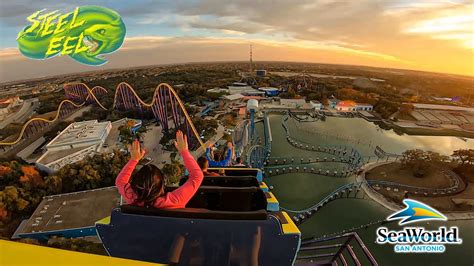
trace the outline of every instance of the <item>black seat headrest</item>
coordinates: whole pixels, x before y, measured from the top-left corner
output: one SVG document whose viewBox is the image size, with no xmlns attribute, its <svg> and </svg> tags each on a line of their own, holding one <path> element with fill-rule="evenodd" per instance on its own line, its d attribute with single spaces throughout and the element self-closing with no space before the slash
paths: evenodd
<svg viewBox="0 0 474 266">
<path fill-rule="evenodd" d="M 208 171 L 213 172 L 219 172 L 220 169 L 223 169 L 224 170 L 226 175 L 231 176 L 257 176 L 257 174 L 259 171 L 258 169 L 248 168 L 242 168 L 238 167 L 238 168 L 231 167 L 225 168 L 227 167 L 223 167 L 221 168 L 208 168 Z"/>
<path fill-rule="evenodd" d="M 151 208 L 129 205 L 121 205 L 119 210 L 123 213 L 149 216 L 170 217 L 178 218 L 201 219 L 231 220 L 267 220 L 267 211 L 265 210 L 248 211 L 244 212 L 240 211 L 239 212 L 223 211 L 214 211 L 206 209 L 196 208 L 165 209 Z"/>
</svg>

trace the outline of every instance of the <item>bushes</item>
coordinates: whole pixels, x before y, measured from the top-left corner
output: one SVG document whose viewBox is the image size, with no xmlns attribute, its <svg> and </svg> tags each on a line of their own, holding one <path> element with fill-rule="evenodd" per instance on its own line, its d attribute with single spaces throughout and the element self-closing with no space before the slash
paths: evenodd
<svg viewBox="0 0 474 266">
<path fill-rule="evenodd" d="M 115 150 L 112 155 L 100 154 L 95 155 L 86 160 L 81 161 L 73 164 L 67 165 L 62 168 L 54 175 L 48 177 L 46 181 L 50 186 L 50 189 L 55 189 L 54 193 L 65 193 L 111 186 L 115 185 L 115 179 L 116 177 L 128 160 L 129 157 Z"/>
<path fill-rule="evenodd" d="M 15 160 L 1 163 L 0 168 L 1 179 L 0 180 L 0 225 L 6 228 L 10 228 L 10 224 L 15 222 L 22 217 L 31 215 L 44 196 L 49 195 L 93 189 L 102 187 L 113 186 L 115 182 L 116 177 L 129 158 L 121 153 L 116 151 L 111 155 L 96 155 L 80 162 L 68 165 L 59 170 L 56 174 L 50 176 L 46 176 L 39 171 L 35 167 L 27 165 L 23 162 Z M 14 229 L 10 230 L 3 230 L 2 235 L 9 238 Z"/>
<path fill-rule="evenodd" d="M 430 151 L 425 151 L 417 149 L 409 150 L 405 151 L 402 155 L 401 163 L 406 167 L 412 169 L 414 177 L 423 177 L 431 170 L 433 165 L 437 165 L 441 163 L 447 162 L 449 158 L 438 153 Z"/>
<path fill-rule="evenodd" d="M 401 161 L 402 165 L 412 170 L 415 177 L 423 177 L 432 169 L 434 165 L 450 164 L 454 164 L 455 170 L 464 176 L 469 177 L 467 181 L 472 182 L 474 181 L 474 165 L 474 149 L 463 149 L 454 151 L 450 157 L 442 155 L 436 152 L 429 151 L 425 151 L 418 149 L 411 150 L 408 150 L 403 153 Z"/>
<path fill-rule="evenodd" d="M 168 185 L 178 183 L 181 178 L 184 174 L 184 167 L 179 161 L 173 160 L 172 161 L 169 165 L 168 163 L 163 166 L 162 170 L 167 179 L 167 183 Z"/>
</svg>

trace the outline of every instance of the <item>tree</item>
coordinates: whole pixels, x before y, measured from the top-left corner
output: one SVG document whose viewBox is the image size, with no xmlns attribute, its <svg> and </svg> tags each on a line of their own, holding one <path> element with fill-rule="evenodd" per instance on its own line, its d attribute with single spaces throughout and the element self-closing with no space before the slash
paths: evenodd
<svg viewBox="0 0 474 266">
<path fill-rule="evenodd" d="M 412 115 L 411 114 L 414 109 L 414 108 L 413 104 L 402 104 L 399 110 L 400 112 L 400 114 L 402 114 L 406 116 Z"/>
<path fill-rule="evenodd" d="M 135 138 L 135 137 L 132 133 L 129 127 L 125 126 L 120 126 L 119 129 L 119 135 L 122 143 L 127 144 L 131 144 Z"/>
<path fill-rule="evenodd" d="M 165 151 L 173 151 L 175 150 L 174 146 L 173 141 L 176 135 L 169 131 L 165 131 L 167 132 L 163 132 L 163 135 L 161 139 L 160 138 L 160 143 Z"/>
<path fill-rule="evenodd" d="M 381 99 L 381 100 L 377 102 L 378 103 L 374 106 L 374 110 L 380 114 L 383 118 L 387 118 L 392 114 L 397 111 L 400 105 L 400 103 L 390 100 L 385 99 Z"/>
<path fill-rule="evenodd" d="M 180 162 L 176 160 L 172 160 L 172 161 L 169 165 L 168 163 L 164 165 L 162 170 L 164 175 L 166 176 L 169 185 L 170 184 L 176 183 L 180 180 L 184 173 L 184 167 Z"/>
<path fill-rule="evenodd" d="M 412 170 L 415 177 L 422 177 L 426 175 L 433 165 L 438 165 L 448 161 L 448 157 L 435 152 L 429 151 L 425 151 L 418 149 L 409 150 L 405 151 L 402 155 L 401 163 L 406 167 Z"/>
<path fill-rule="evenodd" d="M 62 184 L 62 178 L 56 175 L 51 175 L 53 176 L 48 176 L 45 181 L 45 187 L 47 187 L 47 190 L 48 194 L 56 194 L 60 193 L 63 185 Z"/>
<path fill-rule="evenodd" d="M 59 191 L 62 193 L 78 191 L 110 186 L 114 185 L 115 178 L 128 160 L 128 156 L 118 151 L 114 151 L 111 155 L 101 154 L 97 154 L 82 161 L 67 165 L 62 168 L 54 175 L 47 178 L 46 183 L 51 185 L 54 187 L 48 187 L 49 191 Z"/>
</svg>

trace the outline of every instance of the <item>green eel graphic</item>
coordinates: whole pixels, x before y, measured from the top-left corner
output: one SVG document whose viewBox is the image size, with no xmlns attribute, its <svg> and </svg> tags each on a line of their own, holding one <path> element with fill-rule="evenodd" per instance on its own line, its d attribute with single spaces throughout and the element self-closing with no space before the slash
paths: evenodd
<svg viewBox="0 0 474 266">
<path fill-rule="evenodd" d="M 64 55 L 66 54 L 75 60 L 83 64 L 99 66 L 108 62 L 103 57 L 104 54 L 108 54 L 113 52 L 120 48 L 124 41 L 126 30 L 125 25 L 118 13 L 110 9 L 97 6 L 83 6 L 77 8 L 74 12 L 70 12 L 62 16 L 55 11 L 48 14 L 50 19 L 50 27 L 48 27 L 48 15 L 38 16 L 43 10 L 32 15 L 28 20 L 34 23 L 25 27 L 18 35 L 17 41 L 20 52 L 27 57 L 33 59 L 45 59 L 53 57 L 59 54 Z M 35 16 L 44 20 L 34 19 Z M 64 52 L 70 48 L 68 54 Z M 48 29 L 51 34 L 45 33 Z M 61 17 L 65 17 L 64 18 L 61 24 Z M 67 42 L 68 38 L 73 42 Z M 57 19 L 54 23 L 51 21 Z"/>
</svg>

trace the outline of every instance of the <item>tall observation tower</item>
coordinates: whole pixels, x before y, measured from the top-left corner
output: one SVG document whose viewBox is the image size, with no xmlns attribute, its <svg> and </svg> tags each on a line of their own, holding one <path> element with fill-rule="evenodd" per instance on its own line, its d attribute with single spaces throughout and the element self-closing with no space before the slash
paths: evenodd
<svg viewBox="0 0 474 266">
<path fill-rule="evenodd" d="M 252 44 L 250 44 L 249 59 L 249 74 L 251 75 L 253 72 L 253 66 L 252 51 Z"/>
</svg>

